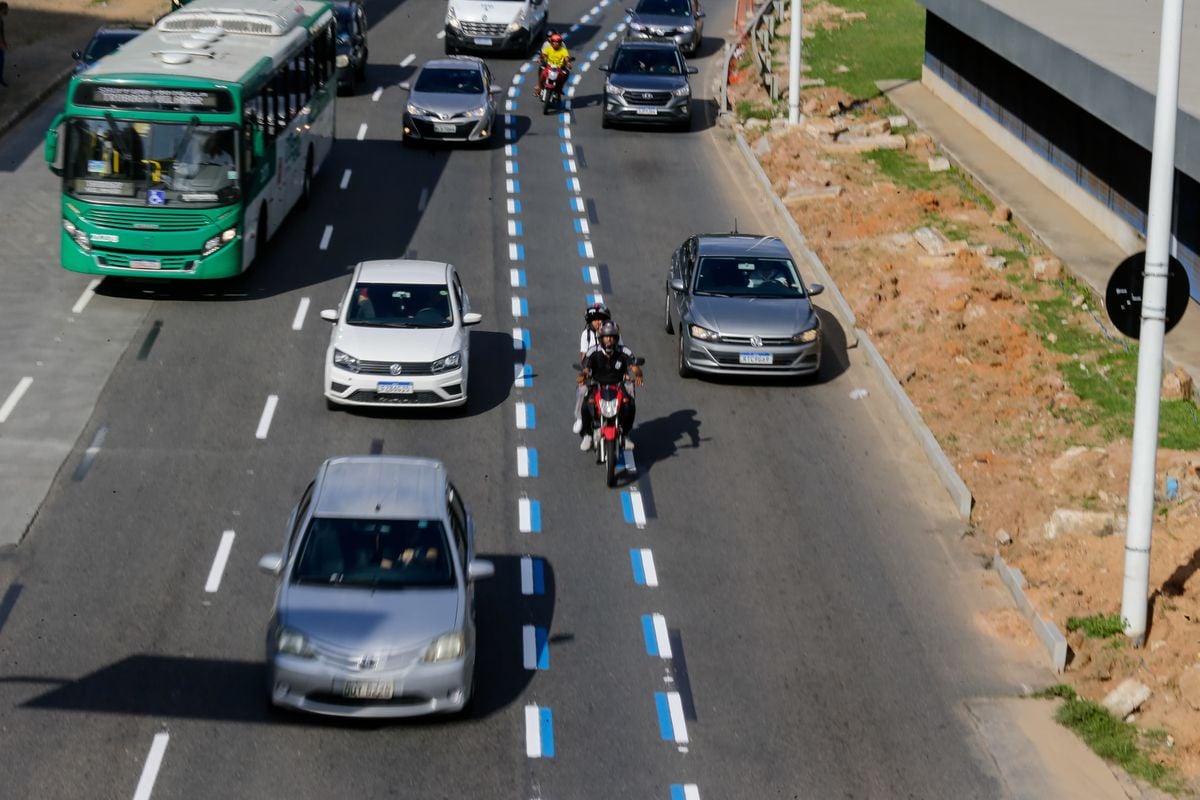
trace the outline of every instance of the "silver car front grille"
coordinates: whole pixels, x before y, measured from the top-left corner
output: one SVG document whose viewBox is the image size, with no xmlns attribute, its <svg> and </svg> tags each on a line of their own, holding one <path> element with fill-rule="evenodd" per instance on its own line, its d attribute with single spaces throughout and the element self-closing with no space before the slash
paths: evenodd
<svg viewBox="0 0 1200 800">
<path fill-rule="evenodd" d="M 784 346 L 794 344 L 789 337 L 762 337 L 759 343 L 755 344 L 751 341 L 752 337 L 746 336 L 736 336 L 722 335 L 720 341 L 726 344 L 746 345 L 758 347 L 761 346 Z"/>
</svg>

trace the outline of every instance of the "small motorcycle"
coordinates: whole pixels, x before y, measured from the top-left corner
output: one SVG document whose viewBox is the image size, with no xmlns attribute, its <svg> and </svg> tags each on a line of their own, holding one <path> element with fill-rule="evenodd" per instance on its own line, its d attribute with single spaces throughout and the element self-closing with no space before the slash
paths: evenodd
<svg viewBox="0 0 1200 800">
<path fill-rule="evenodd" d="M 561 109 L 562 105 L 563 92 L 570 72 L 569 66 L 557 67 L 545 63 L 542 67 L 543 87 L 542 93 L 543 107 L 543 114 L 551 113 L 552 109 Z"/>
<path fill-rule="evenodd" d="M 616 384 L 594 384 L 590 389 L 590 401 L 596 412 L 597 423 L 593 430 L 593 445 L 597 451 L 597 462 L 605 466 L 606 486 L 611 487 L 616 486 L 616 464 L 621 443 L 628 432 L 622 429 L 620 422 L 621 411 L 628 398 L 622 383 Z M 639 367 L 644 363 L 644 358 L 637 358 L 632 362 Z"/>
</svg>

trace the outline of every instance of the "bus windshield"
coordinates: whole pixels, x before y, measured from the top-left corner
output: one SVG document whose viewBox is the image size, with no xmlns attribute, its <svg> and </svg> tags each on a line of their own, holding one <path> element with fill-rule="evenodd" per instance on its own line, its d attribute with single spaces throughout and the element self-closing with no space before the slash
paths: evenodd
<svg viewBox="0 0 1200 800">
<path fill-rule="evenodd" d="M 72 118 L 67 126 L 67 153 L 65 161 L 65 183 L 68 193 L 87 198 L 105 197 L 115 202 L 145 205 L 186 205 L 191 207 L 229 204 L 241 198 L 237 156 L 238 131 L 233 127 L 200 124 L 195 117 L 192 122 L 155 122 L 120 120 L 110 114 L 103 118 Z"/>
</svg>

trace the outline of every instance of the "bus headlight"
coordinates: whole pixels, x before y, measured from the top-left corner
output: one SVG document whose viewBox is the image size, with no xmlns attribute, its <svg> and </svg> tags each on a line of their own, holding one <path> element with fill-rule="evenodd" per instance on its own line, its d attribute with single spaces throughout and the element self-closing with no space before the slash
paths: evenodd
<svg viewBox="0 0 1200 800">
<path fill-rule="evenodd" d="M 85 232 L 78 229 L 71 221 L 64 219 L 63 224 L 64 229 L 80 248 L 86 253 L 90 253 L 91 249 L 91 245 Z"/>
<path fill-rule="evenodd" d="M 203 257 L 209 255 L 217 250 L 222 246 L 234 240 L 237 234 L 237 227 L 228 229 L 218 235 L 212 237 L 206 241 L 202 253 Z"/>
</svg>

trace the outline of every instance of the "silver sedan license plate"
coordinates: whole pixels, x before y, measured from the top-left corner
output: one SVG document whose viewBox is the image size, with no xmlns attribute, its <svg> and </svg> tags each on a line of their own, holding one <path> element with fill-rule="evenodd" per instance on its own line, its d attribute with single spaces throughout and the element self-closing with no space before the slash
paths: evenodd
<svg viewBox="0 0 1200 800">
<path fill-rule="evenodd" d="M 372 682 L 360 681 L 347 681 L 343 686 L 343 695 L 348 698 L 387 700 L 392 699 L 394 692 L 394 684 L 389 681 Z"/>
<path fill-rule="evenodd" d="M 413 384 L 410 382 L 381 382 L 377 384 L 377 394 L 413 394 Z"/>
<path fill-rule="evenodd" d="M 739 354 L 739 363 L 746 365 L 769 365 L 773 364 L 773 355 L 768 353 L 743 352 Z"/>
<path fill-rule="evenodd" d="M 446 123 L 434 123 L 433 128 L 436 133 L 455 133 L 457 130 L 457 125 Z"/>
</svg>

